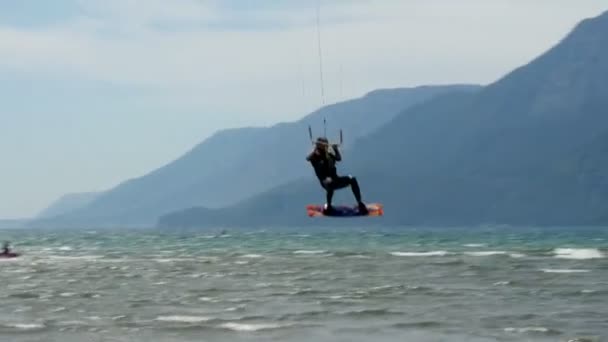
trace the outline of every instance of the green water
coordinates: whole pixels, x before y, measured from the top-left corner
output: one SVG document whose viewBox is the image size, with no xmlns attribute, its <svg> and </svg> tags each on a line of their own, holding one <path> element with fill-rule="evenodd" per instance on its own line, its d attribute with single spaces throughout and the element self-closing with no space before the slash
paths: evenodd
<svg viewBox="0 0 608 342">
<path fill-rule="evenodd" d="M 0 239 L 12 240 L 20 258 L 0 260 L 0 280 L 4 286 L 0 291 L 0 340 L 17 341 L 438 341 L 600 341 L 608 339 L 608 230 L 584 228 L 554 229 L 496 227 L 492 228 L 451 228 L 339 229 L 242 231 L 206 231 L 112 230 L 108 231 L 76 230 L 53 231 L 35 230 L 0 230 Z"/>
</svg>

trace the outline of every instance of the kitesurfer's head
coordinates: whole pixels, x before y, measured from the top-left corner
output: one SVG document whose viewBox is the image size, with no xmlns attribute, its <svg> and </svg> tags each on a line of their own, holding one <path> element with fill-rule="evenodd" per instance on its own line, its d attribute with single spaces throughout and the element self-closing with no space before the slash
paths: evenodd
<svg viewBox="0 0 608 342">
<path fill-rule="evenodd" d="M 323 137 L 319 137 L 316 141 L 316 145 L 315 143 L 317 149 L 325 151 L 327 148 L 329 143 L 327 138 Z"/>
</svg>

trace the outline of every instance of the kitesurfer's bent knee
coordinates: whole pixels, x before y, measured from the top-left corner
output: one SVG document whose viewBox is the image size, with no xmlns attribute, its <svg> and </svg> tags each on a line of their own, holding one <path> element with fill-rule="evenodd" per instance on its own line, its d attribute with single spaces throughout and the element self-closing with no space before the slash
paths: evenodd
<svg viewBox="0 0 608 342">
<path fill-rule="evenodd" d="M 357 178 L 349 175 L 350 176 L 344 176 L 335 178 L 331 183 L 324 187 L 326 189 L 327 193 L 328 204 L 330 204 L 333 194 L 334 190 L 341 189 L 350 186 L 354 196 L 357 202 L 360 203 L 361 201 L 361 193 Z"/>
</svg>

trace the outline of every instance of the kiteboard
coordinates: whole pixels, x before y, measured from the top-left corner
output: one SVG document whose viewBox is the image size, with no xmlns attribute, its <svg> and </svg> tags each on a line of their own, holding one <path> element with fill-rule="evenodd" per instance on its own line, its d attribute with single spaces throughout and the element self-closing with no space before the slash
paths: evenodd
<svg viewBox="0 0 608 342">
<path fill-rule="evenodd" d="M 11 253 L 0 253 L 0 259 L 3 258 L 15 258 L 21 255 L 17 253 L 9 252 Z"/>
<path fill-rule="evenodd" d="M 371 203 L 365 205 L 369 213 L 361 213 L 357 205 L 353 206 L 339 205 L 334 205 L 333 207 L 334 209 L 332 213 L 324 214 L 324 205 L 311 204 L 306 206 L 308 217 L 342 217 L 365 216 L 382 216 L 384 213 L 383 209 L 383 205 L 379 203 Z"/>
</svg>

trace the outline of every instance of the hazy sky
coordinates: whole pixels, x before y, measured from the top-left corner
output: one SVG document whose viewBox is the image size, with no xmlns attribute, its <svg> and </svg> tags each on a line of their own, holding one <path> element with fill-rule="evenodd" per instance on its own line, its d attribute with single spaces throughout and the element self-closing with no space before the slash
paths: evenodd
<svg viewBox="0 0 608 342">
<path fill-rule="evenodd" d="M 246 125 L 264 125 L 299 118 L 321 105 L 316 26 L 316 0 L 0 0 L 0 218 L 30 217 L 63 193 L 103 190 L 169 162 L 218 129 Z M 326 0 L 321 5 L 321 22 L 326 101 L 331 102 L 359 96 L 373 89 L 441 83 L 490 83 L 515 67 L 525 63 L 558 42 L 579 20 L 598 15 L 608 8 L 605 0 Z"/>
</svg>

